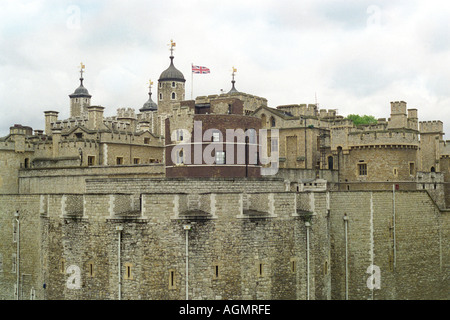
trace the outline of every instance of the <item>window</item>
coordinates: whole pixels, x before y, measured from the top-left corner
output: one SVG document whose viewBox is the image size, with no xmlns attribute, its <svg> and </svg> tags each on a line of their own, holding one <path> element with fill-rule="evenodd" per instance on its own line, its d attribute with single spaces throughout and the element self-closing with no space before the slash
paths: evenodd
<svg viewBox="0 0 450 320">
<path fill-rule="evenodd" d="M 150 144 L 150 138 L 144 138 L 144 144 Z"/>
<path fill-rule="evenodd" d="M 88 166 L 91 166 L 95 164 L 95 156 L 88 156 Z"/>
<path fill-rule="evenodd" d="M 29 158 L 25 158 L 24 166 L 25 168 L 29 168 Z"/>
<path fill-rule="evenodd" d="M 174 82 L 171 83 L 172 88 L 175 88 L 176 87 L 176 83 Z"/>
<path fill-rule="evenodd" d="M 133 280 L 132 271 L 132 267 L 134 266 L 130 263 L 126 263 L 124 264 L 125 270 L 124 279 L 129 280 Z"/>
<path fill-rule="evenodd" d="M 219 279 L 219 265 L 217 264 L 216 263 L 213 267 L 213 279 Z"/>
<path fill-rule="evenodd" d="M 262 114 L 261 119 L 261 127 L 264 128 L 266 127 L 266 121 L 267 123 L 266 116 L 265 114 Z"/>
<path fill-rule="evenodd" d="M 134 158 L 133 161 L 134 164 L 140 164 L 140 158 Z"/>
<path fill-rule="evenodd" d="M 87 272 L 89 276 L 90 277 L 94 277 L 94 266 L 93 262 L 89 261 L 87 264 Z"/>
<path fill-rule="evenodd" d="M 327 275 L 328 274 L 329 266 L 327 259 L 324 264 L 324 275 Z"/>
<path fill-rule="evenodd" d="M 291 273 L 296 273 L 296 269 L 297 265 L 296 266 L 296 261 L 295 259 L 291 259 L 290 262 L 290 269 Z"/>
<path fill-rule="evenodd" d="M 220 142 L 220 132 L 218 131 L 216 131 L 212 133 L 212 142 Z"/>
<path fill-rule="evenodd" d="M 258 266 L 258 277 L 263 277 L 264 275 L 264 268 L 263 263 L 258 263 L 257 268 Z"/>
<path fill-rule="evenodd" d="M 3 257 L 1 253 L 0 254 L 0 272 L 3 272 Z"/>
<path fill-rule="evenodd" d="M 175 100 L 176 98 L 176 93 L 174 92 L 172 92 L 171 97 L 172 100 Z"/>
<path fill-rule="evenodd" d="M 175 274 L 175 270 L 169 270 L 169 289 L 176 289 L 176 283 Z"/>
<path fill-rule="evenodd" d="M 365 163 L 360 163 L 362 164 L 358 164 L 358 168 L 359 176 L 367 176 L 367 164 Z"/>
<path fill-rule="evenodd" d="M 333 170 L 334 162 L 333 164 L 334 160 L 333 156 L 329 156 L 328 159 L 328 168 L 329 170 Z"/>
<path fill-rule="evenodd" d="M 271 127 L 275 127 L 276 126 L 276 122 L 274 117 L 271 117 L 270 122 L 271 120 Z"/>
<path fill-rule="evenodd" d="M 409 165 L 409 174 L 411 175 L 415 175 L 415 164 L 414 162 L 410 162 Z"/>
<path fill-rule="evenodd" d="M 163 95 L 161 92 L 159 95 L 159 100 L 163 100 Z"/>
<path fill-rule="evenodd" d="M 78 139 L 82 139 L 83 137 L 83 133 L 75 133 L 76 138 Z"/>
<path fill-rule="evenodd" d="M 218 151 L 216 152 L 216 156 L 215 158 L 216 164 L 220 165 L 221 164 L 225 164 L 225 152 L 223 151 Z"/>
<path fill-rule="evenodd" d="M 116 160 L 116 165 L 122 165 L 123 163 L 123 157 L 117 157 Z"/>
<path fill-rule="evenodd" d="M 393 173 L 394 177 L 397 177 L 398 175 L 398 169 L 397 168 L 393 168 Z"/>
</svg>

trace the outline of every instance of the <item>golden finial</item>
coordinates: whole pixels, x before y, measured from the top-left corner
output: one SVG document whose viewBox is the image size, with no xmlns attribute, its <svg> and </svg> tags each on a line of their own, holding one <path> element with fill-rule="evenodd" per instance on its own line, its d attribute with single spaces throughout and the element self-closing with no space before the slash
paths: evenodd
<svg viewBox="0 0 450 320">
<path fill-rule="evenodd" d="M 81 78 L 83 78 L 83 74 L 85 67 L 85 66 L 81 61 L 80 66 L 80 70 Z"/>
<path fill-rule="evenodd" d="M 171 42 L 169 46 L 170 46 L 171 55 L 173 55 L 173 52 L 176 45 L 176 44 L 171 38 L 170 42 Z"/>
</svg>

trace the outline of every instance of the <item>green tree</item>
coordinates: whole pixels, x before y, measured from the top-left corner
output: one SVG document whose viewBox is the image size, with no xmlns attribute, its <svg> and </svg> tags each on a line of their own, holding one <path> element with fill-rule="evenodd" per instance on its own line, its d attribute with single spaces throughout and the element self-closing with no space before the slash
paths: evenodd
<svg viewBox="0 0 450 320">
<path fill-rule="evenodd" d="M 362 116 L 354 114 L 351 114 L 347 116 L 346 119 L 352 120 L 355 126 L 362 125 L 375 124 L 377 123 L 377 119 L 373 116 L 369 115 L 364 115 Z"/>
</svg>

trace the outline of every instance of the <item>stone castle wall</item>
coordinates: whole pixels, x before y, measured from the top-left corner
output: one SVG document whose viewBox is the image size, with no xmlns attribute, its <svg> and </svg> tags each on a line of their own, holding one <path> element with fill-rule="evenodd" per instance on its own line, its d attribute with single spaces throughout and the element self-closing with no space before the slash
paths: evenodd
<svg viewBox="0 0 450 320">
<path fill-rule="evenodd" d="M 319 299 L 346 299 L 346 292 L 349 299 L 447 299 L 449 254 L 448 245 L 448 211 L 440 211 L 426 191 L 399 191 L 395 193 L 395 220 L 392 192 L 383 191 L 335 192 L 284 192 L 284 181 L 197 179 L 105 179 L 88 181 L 89 192 L 84 194 L 0 195 L 0 252 L 2 259 L 0 275 L 0 299 L 13 299 L 17 273 L 11 272 L 16 245 L 12 240 L 14 211 L 19 210 L 21 223 L 19 264 L 21 277 L 19 286 L 21 299 L 29 299 L 32 287 L 37 299 L 118 299 L 118 252 L 119 234 L 116 227 L 121 226 L 121 285 L 122 299 L 185 299 L 186 235 L 185 224 L 191 225 L 188 235 L 189 274 L 188 292 L 190 299 Z M 382 287 L 372 290 L 367 287 L 367 268 L 372 265 L 379 267 Z M 78 276 L 79 286 L 71 281 Z M 345 230 L 344 215 L 349 219 Z"/>
<path fill-rule="evenodd" d="M 346 278 L 348 283 L 348 299 L 355 299 L 433 299 L 448 299 L 448 267 L 449 261 L 448 240 L 448 211 L 440 212 L 426 192 L 404 191 L 395 193 L 395 214 L 393 202 L 394 194 L 390 192 L 378 192 L 363 192 L 331 193 L 332 210 L 330 214 L 331 218 L 332 275 L 333 299 L 345 299 Z M 381 271 L 381 289 L 370 290 L 367 286 L 366 280 L 371 275 L 366 272 L 371 265 L 376 265 Z M 347 247 L 345 242 L 345 225 L 344 216 L 348 218 L 347 233 Z M 345 269 L 347 256 L 347 277 Z"/>
</svg>

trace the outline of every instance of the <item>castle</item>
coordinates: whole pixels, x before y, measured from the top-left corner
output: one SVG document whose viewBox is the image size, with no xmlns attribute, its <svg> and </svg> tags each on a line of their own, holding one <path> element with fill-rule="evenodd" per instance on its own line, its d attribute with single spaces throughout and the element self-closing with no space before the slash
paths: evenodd
<svg viewBox="0 0 450 320">
<path fill-rule="evenodd" d="M 11 126 L 9 135 L 0 139 L 0 299 L 317 299 L 448 299 L 449 254 L 450 146 L 444 138 L 442 121 L 419 122 L 417 109 L 407 109 L 406 101 L 391 102 L 389 118 L 372 125 L 356 126 L 335 111 L 319 109 L 315 104 L 295 104 L 270 108 L 265 98 L 238 91 L 233 78 L 230 92 L 185 100 L 185 76 L 175 67 L 172 42 L 169 67 L 160 74 L 154 102 L 150 82 L 148 99 L 139 110 L 120 108 L 114 117 L 104 117 L 104 107 L 91 105 L 91 95 L 84 85 L 84 64 L 80 70 L 80 86 L 69 96 L 70 118 L 60 121 L 57 111 L 44 111 L 45 131 L 19 125 Z M 229 140 L 225 138 L 231 131 L 236 135 Z"/>
</svg>

